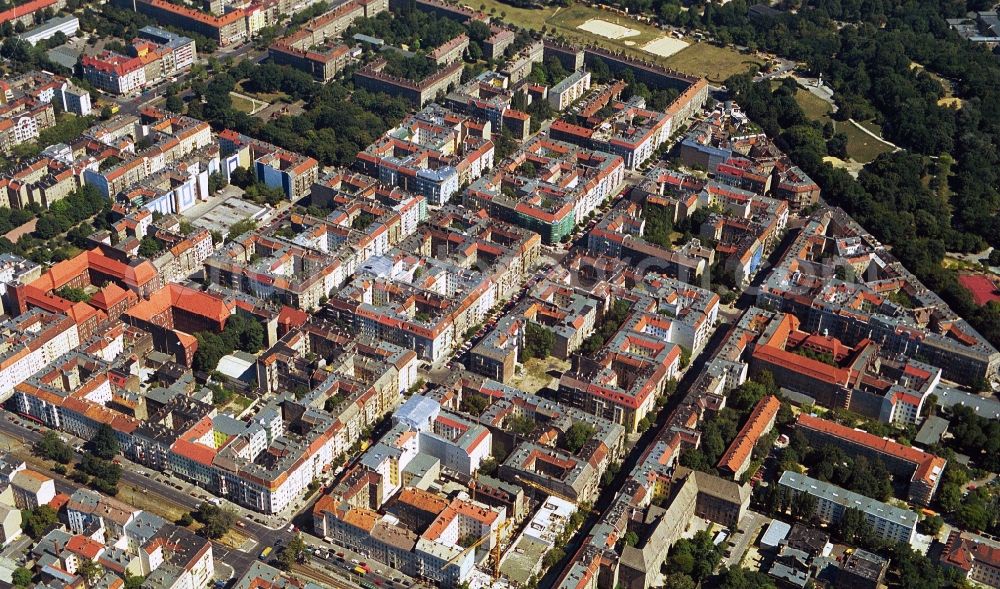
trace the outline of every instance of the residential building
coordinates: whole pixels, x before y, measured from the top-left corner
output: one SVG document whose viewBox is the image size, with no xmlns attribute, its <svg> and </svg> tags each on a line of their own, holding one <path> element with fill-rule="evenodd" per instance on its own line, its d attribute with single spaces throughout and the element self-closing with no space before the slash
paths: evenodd
<svg viewBox="0 0 1000 589">
<path fill-rule="evenodd" d="M 0 400 L 5 401 L 10 398 L 16 386 L 47 366 L 58 357 L 77 347 L 82 342 L 77 325 L 69 316 L 52 313 L 39 309 L 34 309 L 23 313 L 0 324 L 0 333 L 3 337 L 0 347 Z"/>
<path fill-rule="evenodd" d="M 50 8 L 54 12 L 63 9 L 66 5 L 65 0 L 31 0 L 0 12 L 0 24 L 10 22 L 12 25 L 20 23 L 26 26 L 32 25 L 36 19 L 36 14 Z"/>
<path fill-rule="evenodd" d="M 805 493 L 815 498 L 816 504 L 814 515 L 824 523 L 835 524 L 840 521 L 847 509 L 856 509 L 862 512 L 866 521 L 878 538 L 891 542 L 911 543 L 915 534 L 918 515 L 914 512 L 872 499 L 825 482 L 790 471 L 784 471 L 777 484 L 795 495 Z"/>
<path fill-rule="evenodd" d="M 0 546 L 6 546 L 21 536 L 22 532 L 22 519 L 21 510 L 13 506 L 4 503 L 0 503 Z"/>
<path fill-rule="evenodd" d="M 248 168 L 253 171 L 257 179 L 269 187 L 280 189 L 289 200 L 295 201 L 309 193 L 311 187 L 318 177 L 319 165 L 316 160 L 240 134 L 229 130 L 223 130 L 218 136 L 223 158 L 222 167 L 227 179 L 236 167 Z"/>
<path fill-rule="evenodd" d="M 358 154 L 356 165 L 362 172 L 378 178 L 384 184 L 399 187 L 424 197 L 431 205 L 444 205 L 458 192 L 460 186 L 476 180 L 493 165 L 494 146 L 491 140 L 491 123 L 463 116 L 436 105 L 431 105 L 408 118 L 397 127 L 386 132 L 382 138 Z"/>
<path fill-rule="evenodd" d="M 958 570 L 966 578 L 990 587 L 1000 587 L 1000 549 L 981 541 L 972 538 L 958 530 L 953 530 L 949 535 L 943 551 L 940 556 L 940 563 L 944 566 Z"/>
<path fill-rule="evenodd" d="M 138 31 L 139 38 L 151 41 L 160 46 L 163 60 L 162 74 L 164 77 L 176 75 L 189 69 L 197 59 L 196 45 L 194 40 L 157 26 L 145 26 Z"/>
<path fill-rule="evenodd" d="M 13 491 L 15 500 L 15 506 L 21 509 L 31 510 L 43 505 L 47 505 L 54 499 L 56 494 L 54 480 L 48 476 L 33 470 L 25 469 L 16 473 L 11 479 L 11 487 Z"/>
<path fill-rule="evenodd" d="M 591 83 L 591 77 L 590 72 L 583 70 L 577 70 L 548 89 L 547 99 L 551 107 L 557 111 L 563 111 L 584 95 L 590 89 Z"/>
<path fill-rule="evenodd" d="M 720 460 L 717 466 L 721 471 L 731 475 L 735 479 L 740 479 L 750 465 L 753 451 L 757 442 L 773 428 L 781 404 L 777 397 L 769 394 L 757 403 L 738 434 Z"/>
<path fill-rule="evenodd" d="M 878 555 L 859 548 L 845 557 L 838 565 L 836 579 L 838 585 L 853 587 L 860 589 L 877 589 L 882 586 L 889 564 L 888 560 Z"/>
<path fill-rule="evenodd" d="M 127 96 L 136 94 L 147 84 L 146 71 L 142 60 L 138 57 L 130 57 L 105 51 L 95 56 L 87 55 L 80 60 L 83 74 L 90 83 L 97 87 L 113 94 Z"/>
<path fill-rule="evenodd" d="M 796 423 L 797 430 L 802 432 L 813 445 L 832 444 L 842 449 L 850 455 L 863 455 L 883 462 L 889 471 L 904 480 L 909 479 L 908 499 L 923 505 L 928 505 L 937 491 L 947 460 L 932 454 L 859 430 L 854 429 L 801 412 Z"/>
<path fill-rule="evenodd" d="M 572 233 L 573 229 L 605 201 L 619 190 L 624 178 L 624 163 L 621 157 L 603 152 L 584 149 L 538 135 L 514 155 L 474 182 L 465 193 L 463 201 L 468 208 L 486 209 L 490 216 L 539 233 L 546 244 L 557 243 Z"/>
<path fill-rule="evenodd" d="M 36 27 L 18 35 L 18 37 L 34 46 L 40 41 L 46 40 L 52 37 L 57 33 L 61 32 L 68 37 L 73 37 L 79 29 L 79 19 L 71 15 L 55 17 Z"/>
</svg>

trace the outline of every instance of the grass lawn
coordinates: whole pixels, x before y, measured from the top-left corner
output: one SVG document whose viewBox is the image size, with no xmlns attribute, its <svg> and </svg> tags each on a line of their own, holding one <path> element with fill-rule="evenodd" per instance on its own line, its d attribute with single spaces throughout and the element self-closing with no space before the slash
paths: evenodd
<svg viewBox="0 0 1000 589">
<path fill-rule="evenodd" d="M 819 120 L 826 121 L 832 109 L 830 104 L 807 90 L 800 88 L 796 91 L 795 100 L 803 110 L 805 115 L 812 120 Z"/>
<path fill-rule="evenodd" d="M 235 549 L 239 549 L 246 543 L 249 537 L 234 528 L 227 531 L 219 540 L 220 543 L 228 547 Z"/>
<path fill-rule="evenodd" d="M 612 45 L 627 48 L 637 48 L 666 34 L 656 27 L 649 25 L 611 11 L 594 8 L 581 4 L 575 4 L 568 7 L 562 8 L 547 19 L 548 26 L 576 34 L 587 41 L 595 39 Z M 616 40 L 607 38 L 576 28 L 591 19 L 599 19 L 611 23 L 636 30 L 640 34 Z M 652 57 L 656 56 L 645 52 L 640 53 Z M 633 45 L 626 44 L 626 40 Z"/>
<path fill-rule="evenodd" d="M 744 55 L 733 49 L 721 47 L 705 42 L 697 42 L 667 58 L 660 59 L 664 65 L 684 73 L 704 77 L 713 82 L 722 82 L 730 76 L 748 71 L 752 64 L 759 64 L 763 61 L 751 55 Z"/>
<path fill-rule="evenodd" d="M 892 151 L 892 147 L 885 143 L 870 136 L 849 122 L 839 122 L 835 121 L 834 125 L 836 130 L 845 134 L 848 138 L 847 153 L 849 157 L 861 163 L 869 163 L 883 153 Z M 870 123 L 861 123 L 878 134 L 878 126 Z"/>
<path fill-rule="evenodd" d="M 702 76 L 714 82 L 720 82 L 731 75 L 746 71 L 751 63 L 762 63 L 759 59 L 741 54 L 734 50 L 720 47 L 686 38 L 692 45 L 669 57 L 665 58 L 642 50 L 642 45 L 666 35 L 665 31 L 616 12 L 591 7 L 584 4 L 574 4 L 568 7 L 536 9 L 519 8 L 507 5 L 495 0 L 459 0 L 466 6 L 499 16 L 503 12 L 502 20 L 514 26 L 536 30 L 544 28 L 553 35 L 579 45 L 594 44 L 675 69 L 687 74 Z M 611 39 L 576 28 L 590 19 L 598 19 L 640 31 L 639 35 L 620 39 Z"/>
<path fill-rule="evenodd" d="M 892 147 L 885 143 L 872 137 L 848 121 L 832 121 L 836 131 L 844 133 L 848 138 L 847 153 L 848 157 L 859 163 L 866 164 L 877 158 L 880 154 L 891 151 Z M 808 118 L 824 123 L 832 120 L 829 115 L 832 109 L 830 104 L 807 90 L 800 88 L 795 95 L 795 99 Z M 877 124 L 870 122 L 861 122 L 860 124 L 870 131 L 880 136 L 882 131 Z"/>
<path fill-rule="evenodd" d="M 233 108 L 238 111 L 249 114 L 253 112 L 254 108 L 254 102 L 234 93 L 230 95 Z"/>
<path fill-rule="evenodd" d="M 235 89 L 236 92 L 252 97 L 265 102 L 272 103 L 282 100 L 286 100 L 290 98 L 286 93 L 282 92 L 266 93 L 257 93 L 245 90 L 242 86 L 242 80 L 236 84 Z M 235 105 L 235 99 L 234 101 L 234 107 Z"/>
<path fill-rule="evenodd" d="M 249 398 L 242 395 L 236 394 L 233 398 L 230 404 L 234 410 L 237 415 L 240 414 L 244 411 L 251 405 L 253 401 Z"/>
</svg>

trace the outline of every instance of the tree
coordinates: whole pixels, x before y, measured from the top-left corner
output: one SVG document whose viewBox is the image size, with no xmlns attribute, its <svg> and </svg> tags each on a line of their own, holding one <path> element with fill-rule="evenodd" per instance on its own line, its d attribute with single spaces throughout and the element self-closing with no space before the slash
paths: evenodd
<svg viewBox="0 0 1000 589">
<path fill-rule="evenodd" d="M 85 558 L 80 560 L 77 570 L 77 574 L 83 578 L 85 583 L 88 587 L 92 586 L 101 576 L 103 573 L 103 567 L 97 563 L 90 559 Z"/>
<path fill-rule="evenodd" d="M 214 194 L 228 185 L 225 175 L 220 172 L 216 172 L 209 176 L 209 193 Z"/>
<path fill-rule="evenodd" d="M 570 452 L 575 454 L 581 450 L 586 442 L 595 434 L 595 428 L 588 423 L 577 421 L 572 424 L 565 434 L 564 438 L 565 448 Z"/>
<path fill-rule="evenodd" d="M 673 572 L 666 576 L 664 587 L 666 589 L 697 589 L 697 586 L 694 580 L 688 575 L 681 572 Z"/>
<path fill-rule="evenodd" d="M 161 252 L 163 249 L 159 241 L 150 235 L 146 235 L 141 239 L 138 254 L 147 258 L 152 258 Z"/>
<path fill-rule="evenodd" d="M 196 371 L 206 372 L 210 372 L 216 369 L 221 358 L 233 350 L 228 349 L 220 336 L 210 332 L 198 332 L 194 334 L 198 345 L 193 359 L 192 366 Z"/>
<path fill-rule="evenodd" d="M 791 512 L 792 516 L 802 520 L 809 520 L 814 516 L 817 505 L 817 499 L 813 496 L 807 493 L 798 493 L 792 498 L 791 505 Z"/>
<path fill-rule="evenodd" d="M 674 544 L 668 557 L 668 566 L 679 572 L 688 575 L 698 584 L 712 573 L 721 561 L 722 555 L 722 548 L 713 543 L 711 534 L 706 529 L 697 532 L 693 538 L 689 539 L 683 538 Z"/>
<path fill-rule="evenodd" d="M 292 564 L 300 561 L 304 556 L 306 549 L 306 545 L 301 536 L 298 534 L 284 546 L 279 553 L 276 559 L 278 567 L 283 570 L 290 570 Z"/>
<path fill-rule="evenodd" d="M 43 505 L 31 510 L 22 510 L 22 529 L 27 535 L 36 540 L 40 538 L 58 523 L 58 516 L 55 510 L 47 505 Z"/>
<path fill-rule="evenodd" d="M 543 558 L 542 565 L 543 570 L 547 570 L 558 564 L 565 556 L 565 551 L 557 545 L 548 551 Z"/>
<path fill-rule="evenodd" d="M 125 589 L 141 589 L 142 585 L 146 577 L 133 575 L 126 570 L 125 577 Z"/>
<path fill-rule="evenodd" d="M 20 587 L 26 587 L 31 584 L 33 575 L 32 575 L 31 571 L 23 567 L 17 567 L 12 574 L 12 581 L 15 586 Z"/>
<path fill-rule="evenodd" d="M 84 454 L 77 466 L 77 471 L 88 476 L 84 482 L 102 493 L 113 496 L 117 494 L 122 471 L 121 466 L 109 460 L 103 459 L 91 453 Z"/>
<path fill-rule="evenodd" d="M 921 533 L 936 536 L 942 527 L 944 522 L 940 515 L 934 515 L 932 516 L 924 517 L 920 522 Z"/>
<path fill-rule="evenodd" d="M 73 455 L 73 451 L 59 436 L 55 431 L 48 430 L 39 441 L 34 444 L 33 451 L 38 455 L 55 461 L 63 465 L 71 463 Z"/>
<path fill-rule="evenodd" d="M 524 362 L 532 358 L 546 358 L 551 354 L 555 341 L 555 336 L 552 331 L 543 326 L 532 321 L 527 321 L 525 331 L 525 342 L 522 351 L 521 361 Z"/>
<path fill-rule="evenodd" d="M 194 518 L 192 516 L 190 512 L 185 512 L 175 521 L 176 525 L 183 527 L 188 527 L 194 522 Z"/>
<path fill-rule="evenodd" d="M 192 517 L 204 525 L 198 533 L 210 539 L 216 539 L 220 538 L 235 524 L 236 518 L 235 512 L 217 506 L 206 502 L 199 505 L 198 509 L 192 513 Z"/>
<path fill-rule="evenodd" d="M 87 444 L 89 450 L 96 456 L 105 460 L 112 460 L 120 451 L 120 445 L 114 430 L 107 424 L 102 423 L 99 427 L 93 438 Z"/>
<path fill-rule="evenodd" d="M 834 528 L 834 535 L 840 540 L 849 544 L 858 544 L 871 533 L 870 525 L 867 522 L 863 513 L 859 509 L 851 507 L 846 509 L 840 520 Z"/>
<path fill-rule="evenodd" d="M 256 227 L 256 222 L 252 219 L 248 218 L 237 222 L 230 226 L 230 230 L 226 239 L 231 241 L 255 229 Z"/>
<path fill-rule="evenodd" d="M 639 541 L 639 537 L 637 533 L 631 530 L 629 530 L 624 536 L 623 540 L 626 546 L 636 546 Z"/>
<path fill-rule="evenodd" d="M 733 567 L 729 568 L 725 568 L 720 572 L 718 583 L 716 586 L 720 589 L 776 589 L 776 586 L 769 576 L 763 573 L 746 569 L 739 567 Z"/>
<path fill-rule="evenodd" d="M 166 95 L 165 107 L 167 110 L 176 113 L 183 114 L 185 105 L 183 99 L 175 93 Z"/>
</svg>

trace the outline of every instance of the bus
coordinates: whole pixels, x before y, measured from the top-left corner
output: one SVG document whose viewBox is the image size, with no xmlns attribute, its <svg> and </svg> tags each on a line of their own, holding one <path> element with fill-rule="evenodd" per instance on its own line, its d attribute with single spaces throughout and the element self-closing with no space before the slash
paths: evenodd
<svg viewBox="0 0 1000 589">
<path fill-rule="evenodd" d="M 354 573 L 359 575 L 360 576 L 364 576 L 367 572 L 365 569 L 359 566 L 355 566 L 353 570 Z"/>
<path fill-rule="evenodd" d="M 264 548 L 259 557 L 260 560 L 266 560 L 271 553 L 273 549 L 271 546 L 267 546 L 269 547 Z"/>
</svg>

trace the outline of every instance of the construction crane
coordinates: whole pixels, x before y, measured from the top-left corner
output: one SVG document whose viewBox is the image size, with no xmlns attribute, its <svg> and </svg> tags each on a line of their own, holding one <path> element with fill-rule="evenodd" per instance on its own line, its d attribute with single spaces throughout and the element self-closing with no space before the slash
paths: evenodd
<svg viewBox="0 0 1000 589">
<path fill-rule="evenodd" d="M 470 551 L 474 551 L 485 542 L 491 538 L 494 532 L 496 533 L 496 541 L 491 549 L 492 571 L 494 582 L 500 578 L 500 573 L 501 541 L 504 535 L 504 532 L 511 523 L 510 519 L 503 519 L 495 530 L 492 530 L 477 540 L 458 554 L 449 559 L 440 569 L 443 570 L 465 557 Z"/>
</svg>

